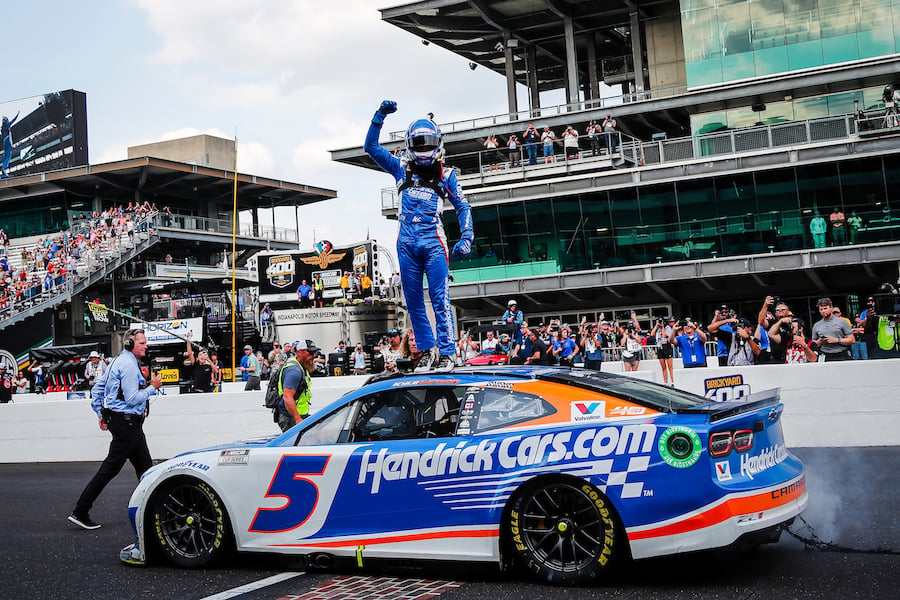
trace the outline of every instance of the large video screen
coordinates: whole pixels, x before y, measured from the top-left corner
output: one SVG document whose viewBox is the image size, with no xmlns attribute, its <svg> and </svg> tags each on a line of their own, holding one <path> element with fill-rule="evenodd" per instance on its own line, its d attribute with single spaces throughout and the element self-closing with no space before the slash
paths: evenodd
<svg viewBox="0 0 900 600">
<path fill-rule="evenodd" d="M 71 89 L 13 101 L 0 103 L 0 149 L 2 153 L 2 170 L 0 176 L 9 177 L 61 169 L 88 164 L 86 94 Z"/>
<path fill-rule="evenodd" d="M 267 252 L 258 254 L 259 301 L 264 302 L 277 303 L 297 301 L 297 289 L 305 279 L 311 286 L 314 274 L 318 273 L 324 283 L 323 298 L 328 299 L 341 298 L 340 280 L 343 272 L 367 273 L 374 279 L 378 264 L 374 240 L 348 247 L 336 248 L 328 241 L 319 241 L 314 251 L 306 252 Z"/>
</svg>

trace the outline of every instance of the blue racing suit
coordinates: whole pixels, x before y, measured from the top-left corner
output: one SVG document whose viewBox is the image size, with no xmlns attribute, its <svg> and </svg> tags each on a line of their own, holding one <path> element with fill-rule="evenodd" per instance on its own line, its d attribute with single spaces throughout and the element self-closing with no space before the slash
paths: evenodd
<svg viewBox="0 0 900 600">
<path fill-rule="evenodd" d="M 403 293 L 419 350 L 427 351 L 437 345 L 440 355 L 455 355 L 455 331 L 449 296 L 449 251 L 441 220 L 443 200 L 435 189 L 421 185 L 413 170 L 407 171 L 407 165 L 380 146 L 378 140 L 384 116 L 376 112 L 376 116 L 369 128 L 364 148 L 377 165 L 394 177 L 398 189 L 405 184 L 408 172 L 413 179 L 412 185 L 400 191 L 399 230 L 397 249 Z M 456 211 L 462 237 L 471 241 L 473 229 L 470 205 L 466 200 L 454 171 L 436 162 L 435 167 L 441 169 L 440 184 Z M 430 299 L 436 317 L 437 343 L 427 316 L 424 300 L 423 276 L 427 277 Z"/>
</svg>

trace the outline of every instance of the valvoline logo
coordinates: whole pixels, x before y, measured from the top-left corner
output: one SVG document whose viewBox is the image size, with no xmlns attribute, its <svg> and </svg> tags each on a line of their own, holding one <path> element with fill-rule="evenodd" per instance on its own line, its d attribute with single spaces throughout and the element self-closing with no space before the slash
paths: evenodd
<svg viewBox="0 0 900 600">
<path fill-rule="evenodd" d="M 605 401 L 589 401 L 587 402 L 576 402 L 570 403 L 570 417 L 572 422 L 579 423 L 602 420 L 606 418 Z"/>
</svg>

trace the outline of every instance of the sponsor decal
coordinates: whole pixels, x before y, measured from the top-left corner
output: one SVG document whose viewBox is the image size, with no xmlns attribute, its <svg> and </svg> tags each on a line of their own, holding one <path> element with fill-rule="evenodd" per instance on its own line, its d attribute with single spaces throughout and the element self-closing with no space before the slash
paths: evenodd
<svg viewBox="0 0 900 600">
<path fill-rule="evenodd" d="M 750 456 L 746 454 L 742 454 L 740 460 L 740 474 L 751 479 L 756 475 L 783 462 L 788 457 L 788 453 L 784 445 L 775 445 L 764 449 L 757 455 Z"/>
<path fill-rule="evenodd" d="M 383 482 L 436 477 L 461 473 L 467 474 L 504 471 L 545 464 L 553 464 L 622 455 L 647 454 L 651 452 L 656 433 L 656 426 L 645 424 L 620 427 L 589 428 L 584 430 L 528 435 L 514 435 L 498 441 L 483 440 L 477 443 L 462 441 L 453 446 L 440 442 L 434 449 L 423 452 L 417 451 L 389 454 L 385 447 L 376 453 L 369 449 L 363 451 L 358 479 L 360 485 L 370 482 L 371 494 L 378 493 Z M 469 426 L 461 421 L 460 429 Z"/>
<path fill-rule="evenodd" d="M 365 246 L 360 246 L 353 249 L 353 258 L 352 263 L 354 270 L 365 271 L 368 263 L 368 253 Z"/>
<path fill-rule="evenodd" d="M 98 303 L 88 303 L 86 305 L 90 312 L 93 320 L 96 321 L 107 323 L 109 322 L 109 314 L 106 306 Z"/>
<path fill-rule="evenodd" d="M 593 421 L 599 421 L 605 419 L 606 415 L 605 401 L 591 401 L 589 402 L 574 402 L 570 403 L 570 420 L 574 423 L 581 423 Z"/>
<path fill-rule="evenodd" d="M 783 497 L 796 495 L 798 496 L 802 494 L 805 489 L 805 476 L 798 481 L 774 491 L 771 492 L 771 499 L 778 499 Z"/>
<path fill-rule="evenodd" d="M 157 321 L 150 323 L 135 323 L 131 326 L 139 329 L 143 329 L 149 345 L 169 343 L 184 343 L 170 331 L 182 337 L 186 337 L 190 334 L 192 341 L 199 343 L 203 342 L 203 317 L 185 319 Z"/>
<path fill-rule="evenodd" d="M 744 515 L 739 515 L 736 520 L 738 524 L 747 523 L 757 521 L 761 519 L 765 512 L 758 512 Z"/>
<path fill-rule="evenodd" d="M 731 470 L 730 461 L 715 462 L 715 468 L 716 474 L 718 481 L 722 482 L 732 480 L 732 475 Z"/>
<path fill-rule="evenodd" d="M 293 284 L 296 271 L 296 264 L 291 255 L 284 255 L 270 257 L 268 266 L 265 271 L 266 276 L 270 284 L 277 288 L 285 288 Z"/>
<path fill-rule="evenodd" d="M 218 465 L 238 465 L 242 464 L 245 465 L 249 463 L 249 449 L 237 449 L 233 450 L 225 450 L 221 451 L 218 461 Z"/>
<path fill-rule="evenodd" d="M 689 428 L 682 426 L 674 426 L 668 428 L 660 437 L 658 444 L 658 450 L 661 457 L 668 465 L 677 468 L 686 468 L 692 466 L 698 461 L 702 451 L 702 447 L 700 439 L 696 432 Z"/>
<path fill-rule="evenodd" d="M 646 414 L 647 411 L 646 407 L 640 406 L 623 406 L 614 407 L 608 411 L 607 416 L 613 417 L 640 416 Z"/>
<path fill-rule="evenodd" d="M 750 395 L 751 391 L 750 386 L 744 383 L 743 374 L 732 375 L 712 378 L 704 380 L 704 387 L 705 397 L 717 402 L 725 402 L 739 399 Z"/>
<path fill-rule="evenodd" d="M 484 388 L 488 388 L 507 389 L 511 390 L 513 387 L 513 382 L 497 381 L 492 381 L 484 384 Z"/>
<path fill-rule="evenodd" d="M 163 369 L 158 372 L 161 378 L 163 384 L 170 383 L 178 383 L 180 377 L 178 369 Z"/>
<path fill-rule="evenodd" d="M 315 254 L 309 257 L 301 257 L 300 260 L 304 263 L 311 266 L 316 266 L 321 269 L 325 269 L 331 264 L 340 261 L 346 256 L 346 252 L 335 253 L 333 244 L 329 241 L 323 240 L 317 243 L 314 250 Z"/>
<path fill-rule="evenodd" d="M 205 472 L 209 470 L 210 466 L 202 463 L 187 459 L 189 460 L 183 460 L 168 466 L 162 471 L 161 476 L 176 470 L 185 468 L 197 470 Z"/>
<path fill-rule="evenodd" d="M 460 384 L 460 379 L 427 379 L 425 380 L 399 381 L 392 384 L 392 387 L 403 387 L 433 384 Z"/>
</svg>

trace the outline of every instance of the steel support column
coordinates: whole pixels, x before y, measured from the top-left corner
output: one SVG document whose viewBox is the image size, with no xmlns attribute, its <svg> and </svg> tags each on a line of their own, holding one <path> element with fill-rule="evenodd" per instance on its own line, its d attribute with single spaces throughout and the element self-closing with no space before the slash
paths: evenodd
<svg viewBox="0 0 900 600">
<path fill-rule="evenodd" d="M 509 41 L 509 37 L 505 35 L 504 40 L 505 73 L 507 86 L 508 104 L 509 116 L 510 120 L 517 120 L 518 105 L 517 105 L 516 82 L 513 48 L 510 47 Z"/>
<path fill-rule="evenodd" d="M 646 88 L 643 71 L 643 49 L 639 15 L 637 11 L 630 12 L 630 34 L 632 49 L 632 54 L 635 76 L 635 92 L 641 96 Z"/>
<path fill-rule="evenodd" d="M 572 18 L 568 17 L 563 19 L 566 51 L 566 98 L 567 104 L 572 104 L 579 101 L 579 93 L 577 61 L 577 51 L 574 32 L 574 24 Z"/>
</svg>

